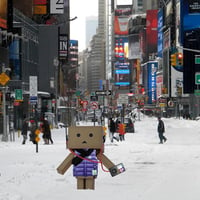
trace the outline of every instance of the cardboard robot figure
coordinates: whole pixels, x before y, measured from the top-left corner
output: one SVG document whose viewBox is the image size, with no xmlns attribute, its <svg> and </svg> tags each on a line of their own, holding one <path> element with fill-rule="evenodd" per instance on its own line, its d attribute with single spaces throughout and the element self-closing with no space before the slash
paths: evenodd
<svg viewBox="0 0 200 200">
<path fill-rule="evenodd" d="M 63 175 L 68 169 L 72 165 L 74 165 L 73 172 L 73 176 L 77 177 L 77 189 L 95 189 L 95 179 L 98 173 L 98 163 L 103 164 L 109 171 L 112 177 L 125 171 L 125 169 L 122 163 L 118 165 L 113 164 L 103 153 L 104 141 L 104 132 L 102 126 L 77 126 L 75 127 L 68 127 L 68 137 L 67 146 L 70 151 L 70 153 L 61 164 L 57 168 L 58 173 Z"/>
</svg>

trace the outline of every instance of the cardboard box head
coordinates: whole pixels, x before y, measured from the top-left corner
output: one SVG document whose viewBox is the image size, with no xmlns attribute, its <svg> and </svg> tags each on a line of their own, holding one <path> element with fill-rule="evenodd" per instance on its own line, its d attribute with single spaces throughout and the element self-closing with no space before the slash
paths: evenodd
<svg viewBox="0 0 200 200">
<path fill-rule="evenodd" d="M 68 128 L 68 145 L 67 145 L 69 149 L 83 149 L 88 148 L 97 149 L 101 149 L 103 145 L 103 130 L 102 126 L 73 126 Z"/>
</svg>

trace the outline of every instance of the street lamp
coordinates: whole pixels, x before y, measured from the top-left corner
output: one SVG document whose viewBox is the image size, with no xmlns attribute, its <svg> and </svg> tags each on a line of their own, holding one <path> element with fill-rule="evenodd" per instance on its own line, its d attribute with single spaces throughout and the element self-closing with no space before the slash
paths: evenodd
<svg viewBox="0 0 200 200">
<path fill-rule="evenodd" d="M 58 126 L 58 104 L 57 100 L 58 96 L 58 71 L 59 61 L 57 57 L 55 57 L 53 61 L 53 63 L 55 67 L 55 122 L 57 128 Z"/>
</svg>

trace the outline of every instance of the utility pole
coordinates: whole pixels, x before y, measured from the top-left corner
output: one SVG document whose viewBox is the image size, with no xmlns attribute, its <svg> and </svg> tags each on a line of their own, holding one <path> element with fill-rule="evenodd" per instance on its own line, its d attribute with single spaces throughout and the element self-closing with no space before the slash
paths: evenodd
<svg viewBox="0 0 200 200">
<path fill-rule="evenodd" d="M 2 88 L 3 96 L 3 132 L 2 141 L 3 141 L 7 142 L 8 140 L 7 126 L 6 111 L 6 91 L 7 87 L 5 86 L 8 81 L 10 80 L 9 76 L 7 76 L 5 72 L 7 71 L 5 70 L 10 70 L 10 68 L 6 68 L 4 63 L 3 65 L 2 63 L 2 73 L 0 75 L 0 84 L 4 86 L 0 88 Z"/>
<path fill-rule="evenodd" d="M 56 129 L 58 126 L 58 71 L 59 61 L 57 57 L 55 57 L 53 61 L 54 65 L 56 69 L 55 70 L 55 119 Z"/>
</svg>

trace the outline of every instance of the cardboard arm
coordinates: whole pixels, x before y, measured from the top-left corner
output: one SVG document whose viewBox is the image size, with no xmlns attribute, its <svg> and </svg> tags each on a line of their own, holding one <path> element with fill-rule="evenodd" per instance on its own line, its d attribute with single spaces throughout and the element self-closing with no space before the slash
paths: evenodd
<svg viewBox="0 0 200 200">
<path fill-rule="evenodd" d="M 103 154 L 99 154 L 101 153 L 97 154 L 97 157 L 99 161 L 101 161 L 106 168 L 109 169 L 115 166 L 114 163 L 113 163 Z"/>
<path fill-rule="evenodd" d="M 59 173 L 63 175 L 72 164 L 72 159 L 74 158 L 74 154 L 70 153 L 60 165 L 58 166 L 57 171 Z"/>
</svg>

